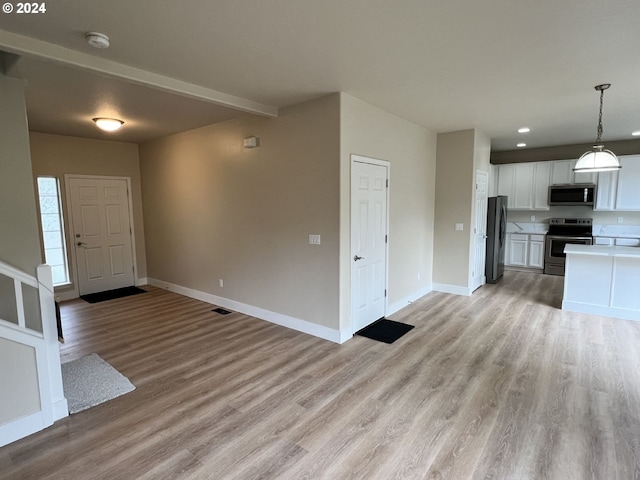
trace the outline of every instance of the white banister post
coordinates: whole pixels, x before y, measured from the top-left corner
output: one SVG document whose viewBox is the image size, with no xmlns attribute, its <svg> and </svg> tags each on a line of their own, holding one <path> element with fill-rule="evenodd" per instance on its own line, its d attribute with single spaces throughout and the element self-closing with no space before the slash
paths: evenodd
<svg viewBox="0 0 640 480">
<path fill-rule="evenodd" d="M 51 267 L 48 265 L 40 265 L 37 269 L 37 274 L 43 335 L 45 340 L 49 381 L 50 391 L 50 400 L 53 410 L 53 421 L 68 416 L 68 411 L 67 402 L 64 394 L 62 381 L 61 364 L 58 340 L 55 305 L 54 288 L 53 288 Z"/>
</svg>

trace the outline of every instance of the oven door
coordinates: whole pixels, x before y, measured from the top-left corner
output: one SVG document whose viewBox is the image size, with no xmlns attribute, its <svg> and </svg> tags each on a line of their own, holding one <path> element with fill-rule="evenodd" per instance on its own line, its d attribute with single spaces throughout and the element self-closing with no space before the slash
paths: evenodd
<svg viewBox="0 0 640 480">
<path fill-rule="evenodd" d="M 593 245 L 593 241 L 592 237 L 580 237 L 560 235 L 546 235 L 545 256 L 545 274 L 547 269 L 547 265 L 549 265 L 557 271 L 559 267 L 562 272 L 556 273 L 561 275 L 564 274 L 564 268 L 566 257 L 564 249 L 567 244 Z"/>
</svg>

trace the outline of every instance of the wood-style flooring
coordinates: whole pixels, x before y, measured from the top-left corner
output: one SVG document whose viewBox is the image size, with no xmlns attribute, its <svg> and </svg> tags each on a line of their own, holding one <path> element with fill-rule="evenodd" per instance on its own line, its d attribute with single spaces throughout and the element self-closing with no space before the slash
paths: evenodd
<svg viewBox="0 0 640 480">
<path fill-rule="evenodd" d="M 53 427 L 0 449 L 0 479 L 397 479 L 568 479 L 624 480 L 640 478 L 640 323 L 560 311 L 563 277 L 509 271 L 498 285 L 485 285 L 469 298 L 433 292 L 390 318 L 415 325 L 414 329 L 391 346 L 358 336 L 341 346 L 240 314 L 221 315 L 213 312 L 211 305 L 149 286 L 149 293 L 93 305 L 77 300 L 61 306 L 66 342 L 61 348 L 63 362 L 95 352 L 129 378 L 137 388 L 134 392 L 57 422 Z"/>
</svg>

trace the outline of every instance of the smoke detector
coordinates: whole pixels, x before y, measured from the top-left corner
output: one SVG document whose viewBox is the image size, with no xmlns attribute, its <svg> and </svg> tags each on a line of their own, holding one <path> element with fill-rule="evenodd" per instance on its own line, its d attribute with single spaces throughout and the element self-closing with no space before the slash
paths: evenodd
<svg viewBox="0 0 640 480">
<path fill-rule="evenodd" d="M 96 48 L 103 49 L 110 47 L 110 41 L 108 36 L 104 34 L 97 32 L 89 32 L 85 34 L 88 44 Z"/>
</svg>

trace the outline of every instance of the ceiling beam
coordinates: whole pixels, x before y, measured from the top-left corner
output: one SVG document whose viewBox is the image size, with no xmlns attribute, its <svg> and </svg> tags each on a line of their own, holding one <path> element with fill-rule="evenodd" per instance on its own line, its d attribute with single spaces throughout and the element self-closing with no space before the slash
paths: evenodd
<svg viewBox="0 0 640 480">
<path fill-rule="evenodd" d="M 0 29 L 0 49 L 13 54 L 31 56 L 68 66 L 91 71 L 131 83 L 204 101 L 245 112 L 268 117 L 278 117 L 278 108 L 260 103 L 183 81 L 84 53 L 29 37 L 5 31 Z"/>
</svg>

